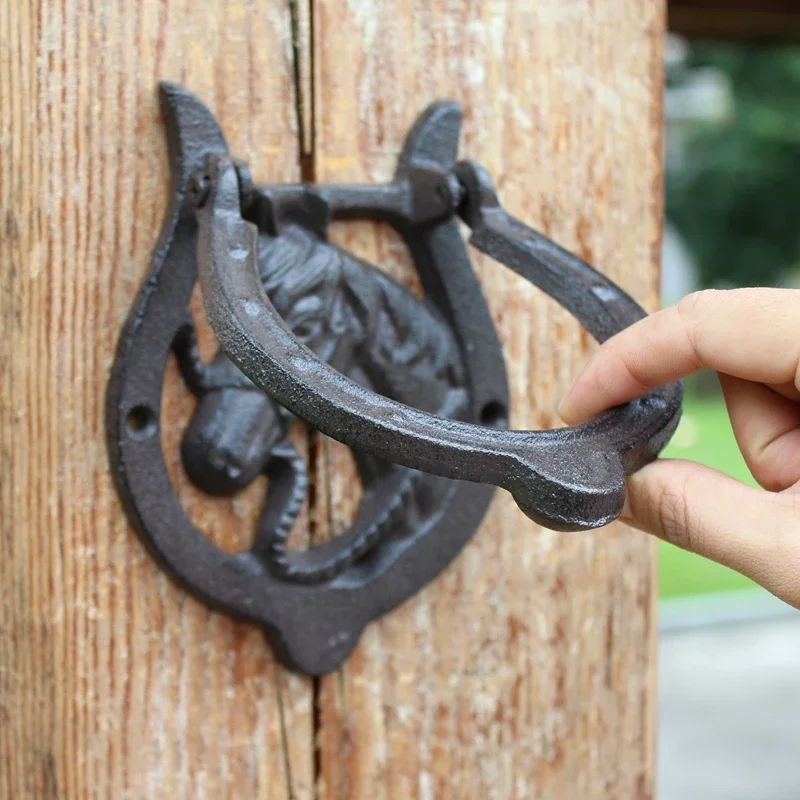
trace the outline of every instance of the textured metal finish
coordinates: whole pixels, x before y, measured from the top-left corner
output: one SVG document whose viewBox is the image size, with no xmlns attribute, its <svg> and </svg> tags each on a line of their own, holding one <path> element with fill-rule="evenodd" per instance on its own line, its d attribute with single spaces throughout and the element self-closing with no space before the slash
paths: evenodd
<svg viewBox="0 0 800 800">
<path fill-rule="evenodd" d="M 221 350 L 207 366 L 200 361 L 190 325 L 176 339 L 176 350 L 185 380 L 198 397 L 198 406 L 183 440 L 182 456 L 187 473 L 197 485 L 213 495 L 240 490 L 265 471 L 271 480 L 268 513 L 262 522 L 259 548 L 271 571 L 289 580 L 312 583 L 330 580 L 388 536 L 404 536 L 425 513 L 420 503 L 435 511 L 447 484 L 434 476 L 405 469 L 360 453 L 355 454 L 366 497 L 355 525 L 326 544 L 301 552 L 287 551 L 286 540 L 306 497 L 305 464 L 286 438 L 294 417 L 248 381 Z M 430 305 L 424 304 L 381 272 L 324 241 L 307 228 L 295 223 L 283 226 L 279 235 L 262 234 L 258 242 L 258 280 L 293 334 L 319 358 L 368 388 L 443 416 L 463 416 L 468 401 L 461 358 L 453 334 Z"/>
<path fill-rule="evenodd" d="M 494 490 L 396 466 L 370 454 L 355 453 L 365 494 L 352 528 L 326 545 L 298 553 L 286 551 L 286 538 L 305 494 L 305 466 L 285 437 L 293 416 L 254 386 L 222 351 L 207 364 L 200 361 L 187 307 L 197 275 L 198 228 L 193 207 L 209 202 L 217 187 L 203 166 L 222 156 L 236 184 L 235 220 L 243 208 L 259 246 L 251 277 L 283 316 L 292 335 L 318 363 L 343 372 L 363 387 L 434 413 L 474 423 L 488 420 L 504 426 L 509 406 L 502 352 L 452 210 L 451 192 L 461 113 L 453 103 L 436 104 L 421 116 L 402 152 L 395 182 L 388 187 L 254 187 L 243 164 L 227 160 L 227 145 L 213 117 L 195 97 L 174 84 L 162 85 L 162 106 L 169 136 L 172 176 L 172 200 L 148 275 L 122 333 L 108 391 L 108 444 L 115 479 L 129 517 L 152 554 L 173 577 L 209 605 L 261 624 L 279 655 L 290 667 L 316 675 L 336 668 L 356 644 L 363 625 L 407 599 L 445 567 L 475 532 Z M 183 378 L 199 400 L 182 442 L 182 457 L 190 479 L 212 495 L 237 491 L 263 472 L 270 478 L 270 491 L 252 550 L 235 555 L 218 548 L 191 523 L 172 489 L 161 450 L 159 419 L 164 370 L 170 349 L 176 353 Z M 328 218 L 382 218 L 395 226 L 407 240 L 427 295 L 422 303 L 377 270 L 323 240 Z"/>
<path fill-rule="evenodd" d="M 377 394 L 347 378 L 300 343 L 271 304 L 260 283 L 257 265 L 258 238 L 256 227 L 242 218 L 237 173 L 230 158 L 221 155 L 208 160 L 203 176 L 210 189 L 198 204 L 199 236 L 198 263 L 208 316 L 224 351 L 258 387 L 324 433 L 360 451 L 415 469 L 449 478 L 496 485 L 510 491 L 525 514 L 545 526 L 559 530 L 582 530 L 603 526 L 618 516 L 624 503 L 625 476 L 653 460 L 668 441 L 680 417 L 682 385 L 674 382 L 582 425 L 553 431 L 508 431 L 454 419 L 445 419 Z M 580 259 L 511 217 L 501 208 L 489 178 L 481 167 L 464 161 L 454 168 L 455 184 L 443 173 L 436 194 L 457 210 L 473 231 L 472 243 L 548 293 L 574 315 L 601 342 L 644 316 L 645 312 L 621 289 Z M 309 206 L 323 202 L 313 188 L 304 188 Z M 445 262 L 449 253 L 432 247 L 437 259 Z M 386 190 L 376 186 L 376 206 Z"/>
<path fill-rule="evenodd" d="M 122 333 L 108 394 L 108 439 L 113 471 L 128 514 L 147 547 L 174 577 L 210 605 L 260 623 L 285 663 L 315 675 L 334 669 L 349 654 L 365 624 L 404 601 L 443 569 L 475 533 L 496 485 L 511 491 L 525 514 L 554 530 L 579 530 L 602 526 L 620 514 L 625 476 L 655 458 L 678 425 L 681 384 L 671 384 L 581 426 L 551 431 L 507 431 L 508 389 L 502 352 L 459 230 L 459 215 L 472 230 L 471 243 L 553 296 L 601 342 L 645 315 L 630 297 L 589 265 L 505 213 L 483 168 L 468 161 L 455 164 L 461 112 L 454 103 L 438 103 L 423 113 L 409 135 L 392 184 L 380 186 L 254 185 L 245 164 L 232 159 L 214 118 L 195 97 L 174 84 L 163 85 L 162 102 L 170 143 L 173 200 L 147 278 Z M 159 420 L 164 369 L 170 349 L 199 403 L 182 440 L 182 457 L 189 478 L 209 494 L 230 494 L 266 473 L 271 487 L 250 552 L 232 555 L 215 546 L 189 520 L 172 490 L 161 450 Z M 330 542 L 300 552 L 288 551 L 286 541 L 307 493 L 306 466 L 286 436 L 296 416 L 353 448 L 365 492 L 353 526 Z M 328 222 L 337 219 L 381 219 L 398 229 L 409 247 L 426 293 L 421 302 L 378 270 L 325 240 Z M 186 307 L 198 276 L 209 318 L 222 347 L 209 363 L 202 362 Z"/>
</svg>

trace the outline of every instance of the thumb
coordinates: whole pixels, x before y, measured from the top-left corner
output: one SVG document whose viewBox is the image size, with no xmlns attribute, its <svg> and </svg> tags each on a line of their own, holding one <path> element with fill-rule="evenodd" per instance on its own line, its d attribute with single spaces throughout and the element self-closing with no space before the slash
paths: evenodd
<svg viewBox="0 0 800 800">
<path fill-rule="evenodd" d="M 692 462 L 673 460 L 658 460 L 628 478 L 628 493 L 622 520 L 686 550 L 699 554 L 744 574 L 789 604 L 800 609 L 800 499 L 797 495 L 769 493 L 743 484 L 719 472 Z"/>
</svg>

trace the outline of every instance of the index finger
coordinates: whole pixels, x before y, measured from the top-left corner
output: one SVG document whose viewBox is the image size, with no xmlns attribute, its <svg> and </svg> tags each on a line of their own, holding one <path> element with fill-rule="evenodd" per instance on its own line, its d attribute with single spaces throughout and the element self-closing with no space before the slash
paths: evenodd
<svg viewBox="0 0 800 800">
<path fill-rule="evenodd" d="M 609 408 L 629 401 L 660 385 L 682 378 L 705 367 L 747 380 L 769 384 L 796 383 L 800 357 L 800 290 L 774 289 L 737 289 L 694 293 L 673 306 L 649 316 L 606 341 L 589 360 L 559 409 L 560 416 L 570 425 L 582 422 Z"/>
</svg>

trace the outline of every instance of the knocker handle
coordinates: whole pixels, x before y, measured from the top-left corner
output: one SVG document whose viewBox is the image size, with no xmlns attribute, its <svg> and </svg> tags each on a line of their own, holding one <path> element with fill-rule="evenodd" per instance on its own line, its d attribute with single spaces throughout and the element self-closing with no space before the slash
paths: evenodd
<svg viewBox="0 0 800 800">
<path fill-rule="evenodd" d="M 280 660 L 294 669 L 317 676 L 337 668 L 354 648 L 365 626 L 407 600 L 449 565 L 476 531 L 498 485 L 511 491 L 526 514 L 553 529 L 576 530 L 600 526 L 617 516 L 624 500 L 624 476 L 657 456 L 677 424 L 682 389 L 675 383 L 578 427 L 549 431 L 508 431 L 508 385 L 503 351 L 459 226 L 459 216 L 472 228 L 472 243 L 553 296 L 601 341 L 640 318 L 644 312 L 621 290 L 582 261 L 503 212 L 487 174 L 477 165 L 457 161 L 462 112 L 453 101 L 436 101 L 419 114 L 400 149 L 393 181 L 379 185 L 255 184 L 243 162 L 232 159 L 219 122 L 197 96 L 177 84 L 164 83 L 160 88 L 171 175 L 170 200 L 149 268 L 121 332 L 107 391 L 108 451 L 115 482 L 128 518 L 153 557 L 177 582 L 210 607 L 261 625 Z M 250 549 L 232 554 L 216 545 L 188 515 L 170 477 L 164 440 L 163 393 L 171 355 L 196 403 L 180 438 L 181 463 L 192 485 L 210 495 L 233 495 L 265 475 L 270 485 Z M 351 447 L 363 491 L 352 523 L 331 539 L 297 550 L 287 545 L 308 494 L 306 461 L 292 442 L 293 414 Z M 372 265 L 326 240 L 329 219 L 364 219 L 388 222 L 404 239 L 425 295 L 419 298 Z M 188 306 L 199 276 L 209 319 L 222 347 L 207 359 L 201 355 Z"/>
<path fill-rule="evenodd" d="M 469 243 L 541 289 L 571 313 L 592 336 L 600 343 L 647 315 L 645 311 L 619 287 L 584 261 L 518 220 L 502 208 L 488 173 L 482 166 L 471 161 L 461 161 L 454 168 L 462 193 L 458 213 L 471 230 Z"/>
<path fill-rule="evenodd" d="M 552 529 L 579 530 L 603 526 L 620 514 L 624 499 L 624 477 L 655 458 L 678 424 L 682 391 L 680 384 L 671 384 L 577 427 L 547 431 L 508 431 L 439 417 L 402 404 L 365 389 L 318 358 L 294 336 L 269 301 L 258 274 L 256 226 L 242 218 L 242 192 L 235 164 L 228 156 L 214 156 L 202 174 L 195 204 L 199 228 L 198 270 L 209 320 L 226 354 L 256 386 L 328 436 L 364 452 L 410 468 L 458 480 L 490 484 L 509 490 L 525 515 Z M 601 342 L 644 316 L 644 311 L 612 282 L 573 255 L 508 215 L 500 206 L 488 175 L 478 165 L 462 162 L 438 184 L 473 232 L 471 243 L 546 291 L 575 316 Z M 305 190 L 313 198 L 313 186 Z"/>
</svg>

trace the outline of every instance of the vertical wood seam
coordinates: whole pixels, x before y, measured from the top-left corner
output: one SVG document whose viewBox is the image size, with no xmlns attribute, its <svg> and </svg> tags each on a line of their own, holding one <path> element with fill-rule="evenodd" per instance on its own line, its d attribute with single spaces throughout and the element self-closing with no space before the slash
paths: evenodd
<svg viewBox="0 0 800 800">
<path fill-rule="evenodd" d="M 313 59 L 315 46 L 314 11 L 314 0 L 289 0 L 290 16 L 292 26 L 293 76 L 295 84 L 295 107 L 298 129 L 301 179 L 305 182 L 316 182 L 316 85 Z M 308 428 L 308 466 L 309 488 L 308 500 L 309 512 L 309 545 L 319 539 L 325 540 L 331 535 L 333 522 L 330 485 L 331 478 L 324 438 L 318 431 Z M 320 800 L 321 794 L 322 753 L 318 739 L 322 724 L 321 695 L 321 679 L 313 676 L 312 681 L 312 794 L 314 800 Z M 323 491 L 319 491 L 320 482 L 325 484 Z"/>
<path fill-rule="evenodd" d="M 288 0 L 292 57 L 292 76 L 294 87 L 294 101 L 298 143 L 298 164 L 302 182 L 313 182 L 315 178 L 314 149 L 315 136 L 314 125 L 314 84 L 311 60 L 313 51 L 313 6 L 311 0 Z M 316 455 L 320 442 L 320 434 L 309 427 L 307 435 L 308 491 L 308 542 L 313 542 L 317 525 L 316 493 L 314 489 L 320 477 Z M 319 794 L 318 780 L 320 772 L 320 756 L 317 741 L 319 726 L 319 679 L 315 677 L 311 679 L 311 714 L 312 784 L 310 788 L 314 800 L 318 800 Z M 276 665 L 275 673 L 277 697 L 280 716 L 280 727 L 285 756 L 287 796 L 290 800 L 295 800 L 288 736 L 283 699 L 283 685 L 281 667 Z M 327 479 L 327 470 L 322 470 L 322 477 Z"/>
</svg>

